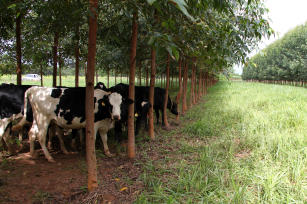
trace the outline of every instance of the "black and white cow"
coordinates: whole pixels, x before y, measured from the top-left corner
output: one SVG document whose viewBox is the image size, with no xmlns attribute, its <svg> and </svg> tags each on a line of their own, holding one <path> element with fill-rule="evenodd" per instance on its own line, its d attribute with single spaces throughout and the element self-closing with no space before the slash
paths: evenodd
<svg viewBox="0 0 307 204">
<path fill-rule="evenodd" d="M 25 104 L 29 99 L 33 112 L 33 123 L 29 132 L 30 146 L 30 152 L 31 156 L 34 156 L 34 141 L 37 136 L 46 158 L 50 162 L 55 162 L 45 146 L 46 140 L 47 129 L 51 121 L 55 122 L 59 126 L 66 129 L 80 129 L 86 127 L 85 114 L 85 87 L 73 88 L 56 88 L 32 87 L 25 92 Z M 112 156 L 107 145 L 107 131 L 114 126 L 114 120 L 121 120 L 121 106 L 125 103 L 132 103 L 131 100 L 122 101 L 122 96 L 117 93 L 109 93 L 99 89 L 94 89 L 94 136 L 99 131 L 104 147 L 104 151 L 107 156 Z M 18 130 L 26 123 L 26 117 L 22 117 L 24 118 L 16 125 L 12 127 L 12 130 Z"/>
<path fill-rule="evenodd" d="M 134 110 L 135 112 L 136 122 L 135 135 L 138 135 L 139 130 L 141 125 L 142 125 L 142 122 L 146 122 L 148 112 L 151 105 L 149 102 L 149 100 L 144 97 L 139 97 L 139 94 L 135 93 L 135 106 Z M 95 87 L 95 88 L 99 88 L 110 92 L 116 92 L 121 94 L 123 98 L 128 99 L 129 97 L 129 85 L 124 84 L 120 83 L 110 88 L 106 88 L 106 87 L 103 82 L 98 82 Z M 128 106 L 125 106 L 122 111 L 122 120 L 115 123 L 115 136 L 119 141 L 122 131 L 122 125 L 127 123 L 128 117 Z"/>
<path fill-rule="evenodd" d="M 159 123 L 159 113 L 161 110 L 162 114 L 162 125 L 164 125 L 164 120 L 163 115 L 164 105 L 165 89 L 157 87 L 155 87 L 154 92 L 154 104 L 153 108 L 155 111 L 156 115 L 157 123 Z M 151 87 L 145 86 L 135 86 L 135 98 L 136 104 L 137 106 L 137 101 L 141 102 L 144 101 L 149 100 L 149 88 Z M 167 109 L 169 109 L 173 114 L 178 115 L 178 105 L 170 99 L 168 95 Z M 121 90 L 118 92 L 128 94 L 129 92 L 129 85 L 120 83 L 115 86 L 116 90 Z M 147 106 L 148 110 L 149 110 L 150 106 L 149 109 Z"/>
<path fill-rule="evenodd" d="M 32 86 L 28 85 L 23 85 L 5 84 L 1 84 L 0 87 L 0 142 L 3 139 L 8 147 L 10 152 L 15 153 L 10 151 L 10 145 L 8 140 L 10 139 L 11 129 L 10 130 L 11 124 L 11 123 L 23 117 L 24 111 L 26 112 L 27 121 L 32 122 L 33 117 L 32 114 L 32 110 L 30 104 L 24 109 L 24 97 L 26 90 L 30 88 Z"/>
</svg>

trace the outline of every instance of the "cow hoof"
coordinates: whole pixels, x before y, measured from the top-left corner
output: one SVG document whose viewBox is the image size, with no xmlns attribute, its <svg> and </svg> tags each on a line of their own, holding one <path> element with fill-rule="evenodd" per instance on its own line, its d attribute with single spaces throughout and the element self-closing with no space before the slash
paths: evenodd
<svg viewBox="0 0 307 204">
<path fill-rule="evenodd" d="M 63 154 L 68 155 L 71 153 L 67 151 L 63 151 Z"/>
<path fill-rule="evenodd" d="M 109 157 L 114 157 L 116 155 L 109 153 L 111 152 L 105 152 L 106 156 Z"/>
<path fill-rule="evenodd" d="M 55 163 L 55 160 L 52 158 L 51 158 L 47 160 L 49 161 L 47 162 L 54 163 Z"/>
</svg>

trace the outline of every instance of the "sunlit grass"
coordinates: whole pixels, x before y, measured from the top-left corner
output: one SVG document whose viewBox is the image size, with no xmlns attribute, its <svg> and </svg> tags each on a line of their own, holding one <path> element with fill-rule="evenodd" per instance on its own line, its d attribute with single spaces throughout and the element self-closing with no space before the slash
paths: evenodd
<svg viewBox="0 0 307 204">
<path fill-rule="evenodd" d="M 206 102 L 194 107 L 182 119 L 182 127 L 170 133 L 164 133 L 162 145 L 155 150 L 161 155 L 161 159 L 144 163 L 145 169 L 142 179 L 146 186 L 146 191 L 141 194 L 136 203 L 307 203 L 307 90 L 303 88 L 264 84 L 237 82 L 221 82 L 210 89 L 208 96 L 204 98 Z M 173 148 L 164 157 L 167 148 Z"/>
<path fill-rule="evenodd" d="M 67 76 L 62 76 L 62 86 L 73 87 L 75 86 L 75 76 L 69 75 Z M 113 86 L 116 84 L 120 83 L 124 83 L 128 84 L 127 77 L 117 77 L 116 81 L 115 82 L 115 77 L 111 76 L 110 75 L 109 82 L 109 87 Z M 3 83 L 11 83 L 16 84 L 16 75 L 3 75 L 1 76 L 0 77 L 0 84 Z M 52 87 L 52 79 L 53 79 L 51 75 L 46 75 L 48 76 L 43 76 L 43 85 L 47 87 Z M 21 82 L 24 85 L 35 85 L 40 86 L 42 82 L 38 81 L 35 81 L 25 80 Z M 85 77 L 80 75 L 79 80 L 79 86 L 84 87 L 85 85 Z M 103 82 L 107 87 L 107 76 L 99 76 L 98 79 L 99 82 Z M 161 81 L 158 77 L 156 80 L 156 86 L 161 86 Z M 135 81 L 135 86 L 139 85 L 139 82 L 137 78 Z M 58 76 L 57 78 L 57 83 L 58 87 L 60 85 L 59 78 Z M 145 80 L 146 79 L 142 78 L 142 85 L 145 85 Z M 95 84 L 96 82 L 96 76 L 95 78 Z"/>
</svg>

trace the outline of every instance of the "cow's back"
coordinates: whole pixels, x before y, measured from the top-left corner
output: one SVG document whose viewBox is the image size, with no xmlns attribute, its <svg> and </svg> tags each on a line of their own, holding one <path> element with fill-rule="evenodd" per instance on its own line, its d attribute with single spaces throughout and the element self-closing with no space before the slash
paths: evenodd
<svg viewBox="0 0 307 204">
<path fill-rule="evenodd" d="M 24 104 L 24 95 L 27 89 L 28 89 L 32 86 L 28 85 L 20 85 L 6 84 L 2 84 L 0 87 L 0 115 L 1 119 L 10 117 L 15 114 L 19 114 L 19 113 L 23 112 Z"/>
</svg>

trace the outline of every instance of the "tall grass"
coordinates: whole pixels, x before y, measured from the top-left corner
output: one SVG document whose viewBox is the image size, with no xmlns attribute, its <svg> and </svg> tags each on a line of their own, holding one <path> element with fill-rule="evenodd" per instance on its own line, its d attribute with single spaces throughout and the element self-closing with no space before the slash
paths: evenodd
<svg viewBox="0 0 307 204">
<path fill-rule="evenodd" d="M 141 178 L 145 184 L 147 190 L 138 197 L 137 203 L 307 203 L 307 90 L 302 88 L 286 86 L 239 82 L 219 82 L 216 86 L 212 87 L 202 103 L 190 110 L 182 119 L 183 127 L 172 132 L 166 132 L 160 137 L 162 141 L 155 150 L 160 155 L 160 159 L 143 163 L 145 170 Z"/>
</svg>

